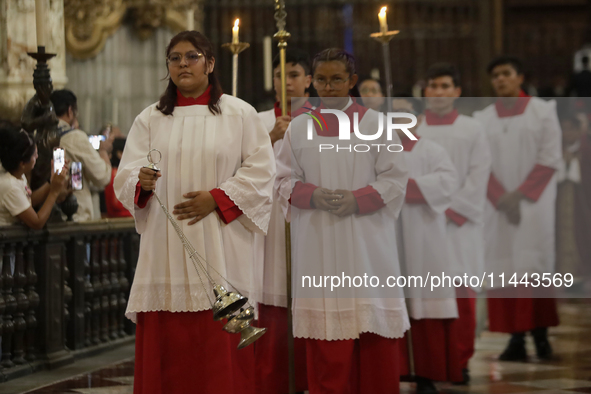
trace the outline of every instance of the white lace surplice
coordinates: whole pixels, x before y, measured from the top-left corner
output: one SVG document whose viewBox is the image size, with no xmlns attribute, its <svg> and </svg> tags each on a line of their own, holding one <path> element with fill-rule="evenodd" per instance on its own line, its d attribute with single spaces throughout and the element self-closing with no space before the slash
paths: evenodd
<svg viewBox="0 0 591 394">
<path fill-rule="evenodd" d="M 275 190 L 268 231 L 265 241 L 264 259 L 260 260 L 264 264 L 257 268 L 257 275 L 261 281 L 262 293 L 262 303 L 269 305 L 287 308 L 286 261 L 285 224 L 285 217 L 280 202 L 278 191 Z M 264 124 L 268 132 L 271 132 L 275 124 L 276 118 L 274 109 L 261 112 L 258 115 Z M 276 158 L 283 142 L 283 138 L 276 141 L 273 147 L 274 153 Z"/>
<path fill-rule="evenodd" d="M 428 125 L 425 121 L 420 125 L 417 132 L 421 137 L 435 141 L 447 151 L 457 171 L 460 188 L 454 193 L 450 208 L 468 220 L 461 226 L 451 223 L 447 224 L 447 236 L 450 252 L 449 269 L 445 272 L 451 275 L 465 275 L 481 277 L 484 273 L 484 246 L 483 221 L 486 199 L 487 186 L 490 173 L 491 157 L 485 133 L 480 123 L 472 118 L 464 115 L 459 115 L 453 124 L 439 125 Z M 474 291 L 482 291 L 477 286 Z"/>
<path fill-rule="evenodd" d="M 522 115 L 499 118 L 494 104 L 474 114 L 474 118 L 481 121 L 484 126 L 490 148 L 492 160 L 491 171 L 508 192 L 513 191 L 523 183 L 536 164 L 557 169 L 561 158 L 561 131 L 556 110 L 556 102 L 532 97 Z M 487 273 L 491 273 L 496 277 L 503 273 L 509 277 L 516 273 L 519 279 L 526 273 L 553 273 L 555 265 L 555 207 L 557 184 L 555 174 L 535 203 L 525 198 L 520 203 L 521 220 L 518 226 L 509 223 L 505 214 L 495 209 L 490 201 L 486 202 L 484 235 L 486 242 L 485 267 Z M 495 287 L 499 286 L 501 281 L 494 281 Z"/>
<path fill-rule="evenodd" d="M 449 276 L 450 266 L 449 244 L 446 235 L 446 223 L 445 210 L 451 205 L 452 196 L 457 188 L 457 173 L 452 162 L 443 147 L 428 139 L 421 138 L 411 150 L 403 152 L 409 171 L 409 177 L 415 180 L 427 203 L 423 204 L 404 204 L 399 218 L 397 232 L 403 275 L 427 278 L 431 275 L 441 276 L 444 272 Z M 458 318 L 458 311 L 454 288 L 448 285 L 432 290 L 429 286 L 411 285 L 405 289 L 409 314 L 413 319 L 437 319 Z"/>
<path fill-rule="evenodd" d="M 285 136 L 277 160 L 278 173 L 276 188 L 282 200 L 281 204 L 285 209 L 292 186 L 297 181 L 307 182 L 333 190 L 337 189 L 356 190 L 371 185 L 380 195 L 386 206 L 370 214 L 339 217 L 322 210 L 292 208 L 291 217 L 292 222 L 293 284 L 294 293 L 293 308 L 294 335 L 298 337 L 325 340 L 346 340 L 359 338 L 359 333 L 370 332 L 389 338 L 400 338 L 409 327 L 409 322 L 402 289 L 389 289 L 389 298 L 383 298 L 383 288 L 368 288 L 338 293 L 347 295 L 336 297 L 329 288 L 315 289 L 303 289 L 300 283 L 302 276 L 341 275 L 342 271 L 349 275 L 372 275 L 385 267 L 387 271 L 399 275 L 400 271 L 396 244 L 395 223 L 403 201 L 408 176 L 403 154 L 388 152 L 383 146 L 379 154 L 375 149 L 371 152 L 357 153 L 326 151 L 319 153 L 319 144 L 339 144 L 344 145 L 366 143 L 352 135 L 350 141 L 339 141 L 337 137 L 322 137 L 315 134 L 313 141 L 306 141 L 306 128 L 307 116 L 301 115 L 292 121 Z M 359 128 L 363 134 L 374 134 L 378 126 L 378 113 L 370 109 L 360 121 Z M 369 143 L 390 145 L 401 143 L 395 133 L 393 141 L 387 141 L 385 131 L 380 139 Z M 386 277 L 381 277 L 382 284 L 386 282 Z"/>
<path fill-rule="evenodd" d="M 194 191 L 208 191 L 215 188 L 223 189 L 244 214 L 226 226 L 214 211 L 196 224 L 188 226 L 189 219 L 180 222 L 185 235 L 207 263 L 225 277 L 255 305 L 260 298 L 253 272 L 256 257 L 262 256 L 262 237 L 255 237 L 255 232 L 265 234 L 267 230 L 271 207 L 275 169 L 272 149 L 268 135 L 255 110 L 242 100 L 224 94 L 220 100 L 222 115 L 213 115 L 205 105 L 176 107 L 172 116 L 165 116 L 153 105 L 145 109 L 136 119 L 130 131 L 114 185 L 116 196 L 134 216 L 138 233 L 142 234 L 138 263 L 125 316 L 135 321 L 136 312 L 159 311 L 199 311 L 212 308 L 205 292 L 212 296 L 212 291 L 203 274 L 199 277 L 176 232 L 155 198 L 151 198 L 145 208 L 140 209 L 133 203 L 140 168 L 148 164 L 146 156 L 151 147 L 162 151 L 162 159 L 158 166 L 163 174 L 157 183 L 156 192 L 169 211 L 173 211 L 174 205 L 186 200 L 182 194 Z M 217 282 L 221 280 L 212 269 L 207 269 Z"/>
</svg>

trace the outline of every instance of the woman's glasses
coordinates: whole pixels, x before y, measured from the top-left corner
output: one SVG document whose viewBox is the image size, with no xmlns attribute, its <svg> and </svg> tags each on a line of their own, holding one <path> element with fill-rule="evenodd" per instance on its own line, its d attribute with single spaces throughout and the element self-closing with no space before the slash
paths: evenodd
<svg viewBox="0 0 591 394">
<path fill-rule="evenodd" d="M 168 55 L 167 60 L 168 64 L 176 67 L 180 65 L 182 61 L 183 57 L 188 65 L 192 65 L 196 64 L 203 55 L 202 53 L 195 51 L 191 51 L 184 54 L 184 56 L 179 53 L 172 53 Z"/>
<path fill-rule="evenodd" d="M 313 81 L 314 86 L 317 90 L 321 90 L 325 89 L 327 85 L 331 87 L 333 89 L 338 90 L 342 89 L 347 81 L 349 81 L 350 77 L 345 79 L 341 78 L 337 78 L 330 80 L 328 80 L 322 77 L 318 77 L 320 78 L 315 78 Z"/>
</svg>

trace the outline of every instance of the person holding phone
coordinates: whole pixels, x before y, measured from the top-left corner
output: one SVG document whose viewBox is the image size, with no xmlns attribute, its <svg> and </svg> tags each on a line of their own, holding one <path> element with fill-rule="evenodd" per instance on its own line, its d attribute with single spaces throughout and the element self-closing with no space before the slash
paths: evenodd
<svg viewBox="0 0 591 394">
<path fill-rule="evenodd" d="M 32 192 L 28 186 L 25 174 L 30 173 L 36 164 L 37 154 L 37 148 L 34 142 L 28 134 L 14 126 L 2 125 L 0 129 L 0 160 L 3 168 L 0 172 L 0 226 L 12 225 L 20 221 L 32 229 L 40 229 L 44 227 L 56 202 L 61 194 L 66 191 L 69 170 L 67 161 L 64 161 L 61 172 L 53 172 L 53 162 L 51 180 L 47 187 L 43 186 Z M 39 201 L 43 201 L 41 208 L 37 212 L 32 208 Z"/>
<path fill-rule="evenodd" d="M 55 111 L 59 121 L 60 147 L 65 148 L 66 158 L 73 162 L 80 162 L 82 166 L 82 189 L 73 191 L 79 203 L 78 211 L 73 217 L 74 221 L 83 221 L 100 219 L 96 212 L 101 209 L 95 209 L 93 199 L 93 190 L 102 190 L 111 180 L 111 167 L 109 155 L 112 149 L 112 137 L 100 142 L 98 151 L 94 149 L 86 133 L 78 128 L 78 122 L 77 99 L 73 92 L 64 89 L 54 91 L 51 95 L 51 100 L 54 105 Z"/>
</svg>

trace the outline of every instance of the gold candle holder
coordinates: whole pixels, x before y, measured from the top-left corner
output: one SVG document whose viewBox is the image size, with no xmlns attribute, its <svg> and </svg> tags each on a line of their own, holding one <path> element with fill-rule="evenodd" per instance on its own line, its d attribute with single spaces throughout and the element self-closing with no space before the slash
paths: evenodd
<svg viewBox="0 0 591 394">
<path fill-rule="evenodd" d="M 387 44 L 388 43 L 393 39 L 395 35 L 399 34 L 401 32 L 398 30 L 392 30 L 394 31 L 380 32 L 370 34 L 370 37 L 383 44 Z"/>
<path fill-rule="evenodd" d="M 386 84 L 386 89 L 388 100 L 388 107 L 391 95 L 392 97 L 392 89 L 391 74 L 390 59 L 389 42 L 393 39 L 395 35 L 399 34 L 400 30 L 394 30 L 392 31 L 379 32 L 370 34 L 370 37 L 374 39 L 382 44 L 384 63 L 384 68 Z"/>
</svg>

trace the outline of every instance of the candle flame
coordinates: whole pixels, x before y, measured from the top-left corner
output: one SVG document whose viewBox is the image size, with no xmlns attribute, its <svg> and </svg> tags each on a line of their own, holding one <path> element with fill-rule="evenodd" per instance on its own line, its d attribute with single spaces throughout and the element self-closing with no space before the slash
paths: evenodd
<svg viewBox="0 0 591 394">
<path fill-rule="evenodd" d="M 382 7 L 380 11 L 379 16 L 384 17 L 386 14 L 387 7 L 385 6 L 383 7 Z"/>
<path fill-rule="evenodd" d="M 234 25 L 234 26 L 236 29 L 239 25 L 239 19 L 236 19 Z"/>
</svg>

